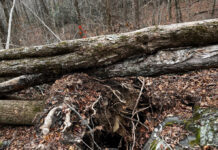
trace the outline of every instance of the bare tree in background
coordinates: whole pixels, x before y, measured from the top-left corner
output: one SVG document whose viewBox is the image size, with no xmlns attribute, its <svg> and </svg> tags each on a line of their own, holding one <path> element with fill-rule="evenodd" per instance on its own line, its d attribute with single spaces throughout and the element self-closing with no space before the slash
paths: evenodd
<svg viewBox="0 0 218 150">
<path fill-rule="evenodd" d="M 76 10 L 77 16 L 77 23 L 79 26 L 80 34 L 79 34 L 82 39 L 83 36 L 83 32 L 81 26 L 82 28 L 81 24 L 82 26 L 82 20 L 80 11 L 79 7 L 78 0 L 74 0 L 74 6 Z"/>
<path fill-rule="evenodd" d="M 112 20 L 111 9 L 110 0 L 105 0 L 106 12 L 106 19 L 109 33 L 110 32 L 112 31 Z"/>
<path fill-rule="evenodd" d="M 17 0 L 13 0 L 13 4 L 11 10 L 10 9 L 10 14 L 8 24 L 8 32 L 6 44 L 5 48 L 8 49 L 9 49 L 9 47 L 11 36 L 11 29 L 12 21 L 13 13 L 16 1 Z"/>
<path fill-rule="evenodd" d="M 2 43 L 6 43 L 7 35 L 8 24 L 9 16 L 9 11 L 7 7 L 6 6 L 7 4 L 5 0 L 0 0 L 0 6 L 2 9 L 1 8 L 0 21 L 0 31 L 1 41 Z"/>
<path fill-rule="evenodd" d="M 213 0 L 213 3 L 211 16 L 213 17 L 215 13 L 216 0 Z"/>
<path fill-rule="evenodd" d="M 152 25 L 155 25 L 156 23 L 155 19 L 156 13 L 157 4 L 156 0 L 153 0 L 153 4 L 152 2 L 153 6 L 152 19 Z"/>
<path fill-rule="evenodd" d="M 127 25 L 128 21 L 128 9 L 127 0 L 124 0 L 122 1 L 123 5 L 123 15 L 125 24 Z"/>
<path fill-rule="evenodd" d="M 167 0 L 168 8 L 168 13 L 169 19 L 171 22 L 172 18 L 172 0 Z"/>
<path fill-rule="evenodd" d="M 140 18 L 139 14 L 140 16 L 139 7 L 139 0 L 132 0 L 133 9 L 134 11 L 133 10 L 134 16 L 133 14 L 134 18 L 134 25 L 137 29 L 140 28 Z"/>
<path fill-rule="evenodd" d="M 176 21 L 177 23 L 182 22 L 183 22 L 182 19 L 182 15 L 180 7 L 179 0 L 173 0 L 175 1 L 176 15 Z"/>
</svg>

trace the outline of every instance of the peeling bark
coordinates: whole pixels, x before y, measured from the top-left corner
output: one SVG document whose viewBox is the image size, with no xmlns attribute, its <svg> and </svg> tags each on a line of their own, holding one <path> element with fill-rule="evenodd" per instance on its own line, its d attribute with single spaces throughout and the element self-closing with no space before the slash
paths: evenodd
<svg viewBox="0 0 218 150">
<path fill-rule="evenodd" d="M 218 67 L 218 45 L 215 45 L 211 46 L 197 48 L 193 48 L 175 49 L 172 52 L 172 49 L 165 49 L 167 50 L 160 51 L 153 55 L 139 57 L 126 60 L 123 62 L 119 62 L 121 63 L 114 64 L 105 68 L 99 68 L 101 69 L 95 71 L 94 73 L 98 76 L 105 77 L 128 76 L 156 76 L 164 74 L 175 73 L 179 73 L 200 69 L 205 69 L 215 67 L 213 68 Z"/>
</svg>

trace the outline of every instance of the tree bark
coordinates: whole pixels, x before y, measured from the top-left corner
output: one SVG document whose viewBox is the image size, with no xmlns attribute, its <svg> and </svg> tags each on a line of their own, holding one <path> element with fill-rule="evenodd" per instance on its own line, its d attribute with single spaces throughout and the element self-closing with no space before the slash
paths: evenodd
<svg viewBox="0 0 218 150">
<path fill-rule="evenodd" d="M 0 124 L 6 124 L 25 125 L 33 125 L 34 123 L 34 119 L 36 119 L 37 115 L 39 115 L 42 111 L 43 113 L 44 103 L 43 101 L 31 101 L 13 100 L 0 100 Z"/>
<path fill-rule="evenodd" d="M 176 19 L 177 23 L 182 22 L 183 22 L 182 17 L 182 15 L 180 7 L 179 0 L 175 0 L 176 16 Z"/>
<path fill-rule="evenodd" d="M 213 0 L 213 3 L 211 16 L 213 17 L 215 13 L 216 0 Z"/>
<path fill-rule="evenodd" d="M 68 41 L 47 45 L 4 50 L 0 50 L 0 77 L 9 77 L 7 76 L 15 77 L 20 75 L 41 73 L 46 74 L 63 74 L 83 69 L 95 67 L 95 68 L 113 64 L 119 61 L 121 61 L 130 57 L 151 54 L 155 53 L 161 49 L 182 47 L 195 46 L 201 46 L 218 43 L 218 18 L 213 20 L 201 21 L 178 24 L 151 27 L 127 33 L 93 37 L 91 38 Z"/>
<path fill-rule="evenodd" d="M 137 29 L 139 29 L 140 25 L 139 22 L 140 24 L 140 15 L 139 4 L 139 0 L 132 0 L 133 9 L 134 11 L 134 16 L 133 14 L 135 22 L 134 25 L 136 28 Z"/>
<path fill-rule="evenodd" d="M 172 1 L 171 0 L 167 0 L 168 9 L 167 7 L 168 11 L 169 21 L 173 20 L 172 19 Z"/>
<path fill-rule="evenodd" d="M 106 14 L 105 19 L 106 17 L 106 23 L 108 27 L 108 31 L 111 32 L 112 30 L 112 19 L 111 10 L 111 6 L 109 0 L 105 0 L 106 12 L 105 16 Z"/>
<path fill-rule="evenodd" d="M 117 63 L 104 68 L 101 68 L 97 70 L 93 71 L 96 76 L 98 76 L 106 78 L 120 76 L 120 77 L 129 76 L 157 76 L 165 74 L 174 73 L 180 73 L 201 69 L 213 68 L 218 67 L 218 45 L 215 45 L 211 46 L 195 48 L 191 48 L 175 49 L 173 51 L 170 49 L 163 50 L 153 55 L 137 57 L 137 58 L 128 59 L 123 62 Z"/>
<path fill-rule="evenodd" d="M 4 82 L 0 83 L 0 95 L 5 94 L 10 94 L 12 92 L 16 92 L 21 90 L 27 87 L 29 87 L 33 85 L 39 84 L 45 82 L 45 78 L 48 79 L 52 79 L 46 77 L 41 74 L 36 74 L 34 75 L 23 75 L 12 79 Z"/>
</svg>

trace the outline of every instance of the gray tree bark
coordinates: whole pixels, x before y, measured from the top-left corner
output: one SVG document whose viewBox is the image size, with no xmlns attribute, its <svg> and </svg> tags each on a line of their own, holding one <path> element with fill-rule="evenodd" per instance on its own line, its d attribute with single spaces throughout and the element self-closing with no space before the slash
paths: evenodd
<svg viewBox="0 0 218 150">
<path fill-rule="evenodd" d="M 1 94 L 13 92 L 38 83 L 33 81 L 46 82 L 51 77 L 79 71 L 87 72 L 96 67 L 95 73 L 100 77 L 125 76 L 138 75 L 147 76 L 151 76 L 183 71 L 187 71 L 204 68 L 218 67 L 217 61 L 218 27 L 218 19 L 185 23 L 152 27 L 146 28 L 132 32 L 102 36 L 63 42 L 47 45 L 4 50 L 0 51 L 0 78 L 22 76 L 13 80 L 13 82 L 7 81 L 0 84 Z M 29 75 L 34 77 L 31 83 L 27 76 L 23 76 L 21 75 Z M 39 76 L 40 81 L 37 78 L 37 74 L 43 74 L 44 78 Z"/>
</svg>

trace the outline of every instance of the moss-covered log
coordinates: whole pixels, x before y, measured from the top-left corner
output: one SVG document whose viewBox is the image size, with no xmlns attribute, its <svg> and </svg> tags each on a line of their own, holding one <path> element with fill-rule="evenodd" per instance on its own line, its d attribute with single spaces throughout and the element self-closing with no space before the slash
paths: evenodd
<svg viewBox="0 0 218 150">
<path fill-rule="evenodd" d="M 4 50 L 0 51 L 0 77 L 15 76 L 26 74 L 45 73 L 62 74 L 60 73 L 72 72 L 78 69 L 84 69 L 94 67 L 100 67 L 112 64 L 123 60 L 133 56 L 152 54 L 162 49 L 171 48 L 193 46 L 201 46 L 218 43 L 218 19 L 214 19 L 212 20 L 208 20 L 177 24 L 150 27 L 132 32 L 110 35 L 106 35 L 84 39 L 69 41 L 64 41 L 59 43 L 47 45 Z"/>
<path fill-rule="evenodd" d="M 31 101 L 13 100 L 0 100 L 0 124 L 14 124 L 19 125 L 17 124 L 24 125 L 30 125 L 34 124 L 34 119 L 36 119 L 36 116 L 43 112 L 44 106 L 44 102 L 42 101 Z"/>
</svg>

